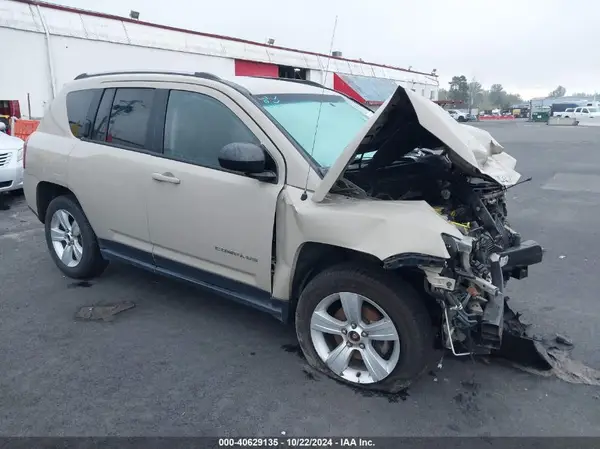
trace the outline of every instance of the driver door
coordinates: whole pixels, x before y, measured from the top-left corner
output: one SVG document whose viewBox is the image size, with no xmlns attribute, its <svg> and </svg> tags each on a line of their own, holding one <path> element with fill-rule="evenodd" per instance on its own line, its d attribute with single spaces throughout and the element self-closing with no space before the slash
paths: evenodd
<svg viewBox="0 0 600 449">
<path fill-rule="evenodd" d="M 285 164 L 282 156 L 248 114 L 226 95 L 208 87 L 192 86 L 183 91 L 181 85 L 174 85 L 168 94 L 163 142 L 163 158 L 155 158 L 155 167 L 146 174 L 152 181 L 148 194 L 148 211 L 150 235 L 155 261 L 159 270 L 199 283 L 254 297 L 254 293 L 267 294 L 270 299 L 272 246 L 276 204 L 285 181 Z M 221 147 L 234 142 L 263 144 L 267 151 L 267 163 L 278 175 L 276 181 L 264 182 L 222 168 L 217 160 Z"/>
</svg>

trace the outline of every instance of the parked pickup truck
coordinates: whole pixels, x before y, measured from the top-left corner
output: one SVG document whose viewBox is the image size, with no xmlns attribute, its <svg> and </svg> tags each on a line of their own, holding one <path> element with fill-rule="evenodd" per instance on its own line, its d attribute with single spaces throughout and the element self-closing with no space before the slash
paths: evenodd
<svg viewBox="0 0 600 449">
<path fill-rule="evenodd" d="M 568 108 L 563 111 L 559 112 L 556 112 L 553 114 L 555 117 L 572 118 L 574 117 L 574 112 L 575 108 Z"/>
<path fill-rule="evenodd" d="M 567 117 L 574 117 L 579 121 L 584 120 L 584 121 L 595 118 L 600 120 L 600 109 L 597 107 L 578 107 L 571 113 L 564 115 Z"/>
</svg>

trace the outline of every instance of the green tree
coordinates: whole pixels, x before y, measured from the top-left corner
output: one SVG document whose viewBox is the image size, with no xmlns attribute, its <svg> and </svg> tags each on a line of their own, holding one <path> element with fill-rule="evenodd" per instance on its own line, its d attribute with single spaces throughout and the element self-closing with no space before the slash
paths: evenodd
<svg viewBox="0 0 600 449">
<path fill-rule="evenodd" d="M 447 100 L 448 100 L 448 90 L 443 88 L 439 88 L 438 93 L 438 100 L 442 101 Z"/>
<path fill-rule="evenodd" d="M 449 85 L 448 99 L 454 101 L 461 101 L 464 103 L 468 103 L 469 93 L 469 87 L 467 79 L 463 74 L 459 76 L 453 76 L 451 82 L 450 80 Z"/>
<path fill-rule="evenodd" d="M 565 96 L 566 92 L 566 88 L 560 85 L 555 89 L 547 95 L 552 98 L 557 98 Z"/>
<path fill-rule="evenodd" d="M 490 88 L 489 94 L 488 95 L 488 99 L 490 104 L 495 107 L 502 107 L 506 102 L 506 93 L 503 88 L 502 84 L 493 84 Z"/>
</svg>

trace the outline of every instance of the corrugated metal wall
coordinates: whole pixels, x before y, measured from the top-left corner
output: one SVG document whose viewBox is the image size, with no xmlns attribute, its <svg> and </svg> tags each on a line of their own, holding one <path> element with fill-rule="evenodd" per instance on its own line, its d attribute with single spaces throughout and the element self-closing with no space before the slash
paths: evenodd
<svg viewBox="0 0 600 449">
<path fill-rule="evenodd" d="M 332 72 L 389 78 L 406 87 L 417 85 L 416 92 L 425 89 L 428 97 L 433 90 L 437 100 L 437 86 L 425 76 L 387 68 L 264 46 L 171 30 L 166 30 L 141 24 L 21 3 L 9 0 L 0 0 L 0 40 L 3 44 L 0 75 L 0 99 L 15 99 L 26 105 L 27 92 L 31 95 L 32 117 L 41 116 L 52 97 L 52 80 L 57 90 L 80 73 L 138 69 L 151 70 L 206 71 L 223 76 L 234 76 L 236 59 L 307 68 L 309 79 L 333 86 L 332 74 L 323 75 L 326 66 Z M 49 35 L 48 44 L 44 24 Z"/>
</svg>

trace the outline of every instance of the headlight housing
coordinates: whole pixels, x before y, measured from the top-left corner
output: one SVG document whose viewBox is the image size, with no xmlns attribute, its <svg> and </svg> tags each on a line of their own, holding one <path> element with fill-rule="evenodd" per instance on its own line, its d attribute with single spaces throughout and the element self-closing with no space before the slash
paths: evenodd
<svg viewBox="0 0 600 449">
<path fill-rule="evenodd" d="M 17 155 L 17 161 L 21 161 L 23 158 L 23 148 L 22 148 L 18 150 Z"/>
<path fill-rule="evenodd" d="M 473 238 L 466 236 L 462 238 L 458 238 L 447 234 L 440 234 L 452 259 L 454 259 L 458 266 L 462 267 L 464 271 L 470 274 L 472 273 L 470 259 L 473 243 Z"/>
<path fill-rule="evenodd" d="M 440 234 L 443 240 L 450 255 L 455 256 L 461 253 L 471 254 L 473 239 L 474 238 L 466 236 L 462 238 L 458 238 L 448 234 Z"/>
</svg>

